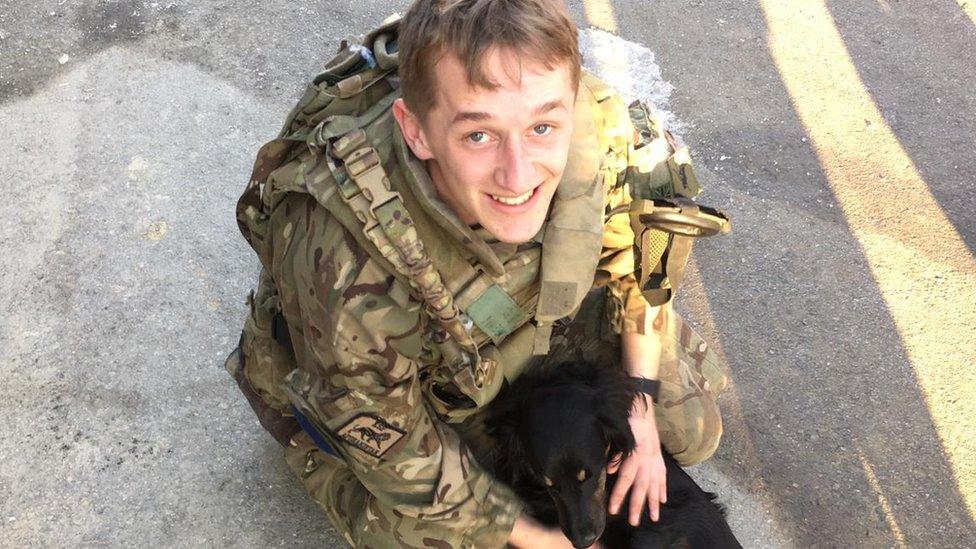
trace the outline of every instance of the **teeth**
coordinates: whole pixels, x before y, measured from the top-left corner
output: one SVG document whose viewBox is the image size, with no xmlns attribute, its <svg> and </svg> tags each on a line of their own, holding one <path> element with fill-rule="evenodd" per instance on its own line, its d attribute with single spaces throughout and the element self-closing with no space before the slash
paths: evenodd
<svg viewBox="0 0 976 549">
<path fill-rule="evenodd" d="M 529 191 L 522 195 L 515 197 L 504 197 L 496 195 L 490 195 L 493 199 L 504 204 L 509 205 L 519 205 L 527 201 L 533 195 L 534 189 Z"/>
</svg>

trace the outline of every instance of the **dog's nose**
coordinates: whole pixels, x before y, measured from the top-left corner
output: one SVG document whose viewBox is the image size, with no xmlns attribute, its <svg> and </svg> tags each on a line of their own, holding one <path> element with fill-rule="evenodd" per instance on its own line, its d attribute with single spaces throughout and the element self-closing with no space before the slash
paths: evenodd
<svg viewBox="0 0 976 549">
<path fill-rule="evenodd" d="M 574 547 L 578 549 L 584 549 L 592 546 L 596 541 L 598 536 L 594 533 L 584 536 L 579 539 L 579 543 L 574 543 Z"/>
</svg>

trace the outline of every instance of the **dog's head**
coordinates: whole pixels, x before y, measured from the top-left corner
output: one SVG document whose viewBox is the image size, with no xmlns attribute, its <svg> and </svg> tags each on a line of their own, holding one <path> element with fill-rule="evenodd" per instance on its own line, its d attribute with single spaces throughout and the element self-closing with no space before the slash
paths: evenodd
<svg viewBox="0 0 976 549">
<path fill-rule="evenodd" d="M 543 367 L 518 379 L 492 415 L 491 428 L 504 446 L 512 477 L 516 483 L 536 484 L 548 494 L 556 510 L 561 529 L 575 547 L 589 547 L 602 534 L 606 521 L 606 469 L 609 457 L 619 453 L 629 456 L 635 444 L 628 420 L 635 393 L 634 383 L 618 366 L 608 367 L 585 363 L 565 363 Z"/>
</svg>

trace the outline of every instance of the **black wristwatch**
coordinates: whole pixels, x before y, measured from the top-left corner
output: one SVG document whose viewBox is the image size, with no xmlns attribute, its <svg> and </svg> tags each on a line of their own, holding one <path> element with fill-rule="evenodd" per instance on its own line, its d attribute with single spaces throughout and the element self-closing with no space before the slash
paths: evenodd
<svg viewBox="0 0 976 549">
<path fill-rule="evenodd" d="M 658 403 L 658 396 L 660 388 L 660 380 L 654 379 L 649 379 L 637 376 L 630 377 L 635 381 L 639 392 L 649 395 L 654 403 Z"/>
</svg>

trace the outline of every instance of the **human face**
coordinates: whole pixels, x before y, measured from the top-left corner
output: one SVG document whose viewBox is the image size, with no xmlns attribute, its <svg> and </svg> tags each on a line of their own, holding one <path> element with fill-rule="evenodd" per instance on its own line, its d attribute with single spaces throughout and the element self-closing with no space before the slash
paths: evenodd
<svg viewBox="0 0 976 549">
<path fill-rule="evenodd" d="M 452 54 L 443 55 L 434 68 L 437 95 L 434 107 L 421 122 L 409 113 L 401 102 L 393 108 L 405 137 L 417 157 L 424 160 L 440 198 L 468 225 L 479 224 L 502 242 L 526 243 L 540 230 L 566 165 L 571 136 L 575 95 L 570 68 L 562 65 L 550 70 L 540 63 L 519 63 L 514 53 L 496 50 L 487 54 L 484 61 L 486 75 L 499 85 L 493 89 L 470 86 L 460 60 Z"/>
</svg>

